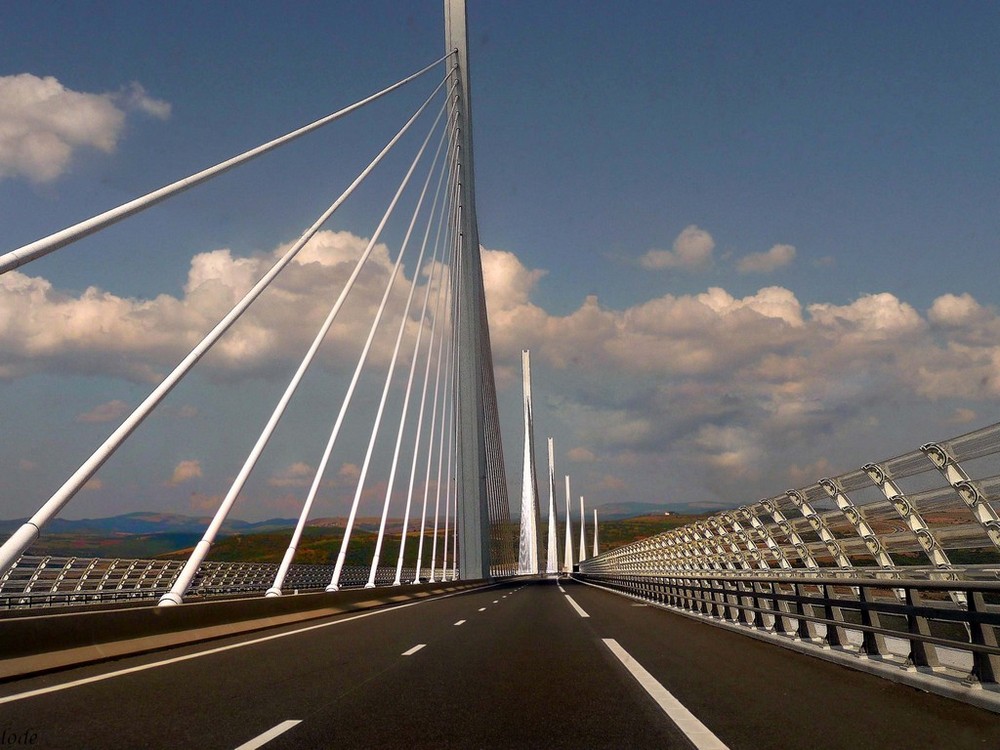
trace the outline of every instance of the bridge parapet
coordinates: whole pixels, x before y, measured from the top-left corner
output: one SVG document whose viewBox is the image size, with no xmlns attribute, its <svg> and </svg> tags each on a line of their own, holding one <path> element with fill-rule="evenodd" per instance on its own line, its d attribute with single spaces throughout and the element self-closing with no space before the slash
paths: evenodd
<svg viewBox="0 0 1000 750">
<path fill-rule="evenodd" d="M 931 674 L 959 691 L 990 685 L 989 707 L 1000 711 L 1000 650 L 996 634 L 1000 623 L 1000 519 L 995 504 L 1000 498 L 1000 423 L 947 440 L 926 444 L 913 451 L 723 512 L 604 553 L 580 564 L 582 578 L 666 606 L 770 637 L 778 637 L 848 656 Z"/>
<path fill-rule="evenodd" d="M 0 580 L 0 610 L 16 610 L 55 606 L 79 606 L 100 603 L 119 602 L 149 603 L 169 591 L 183 568 L 183 561 L 161 560 L 57 557 L 25 555 Z M 189 590 L 191 597 L 214 598 L 263 594 L 273 582 L 279 564 L 269 563 L 207 561 L 202 563 Z M 306 592 L 323 590 L 329 582 L 334 565 L 295 564 L 289 567 L 286 583 L 287 591 Z M 342 572 L 343 588 L 365 587 L 371 573 L 368 566 L 346 566 Z M 393 567 L 384 566 L 377 569 L 375 580 L 378 586 L 391 586 L 398 571 Z M 455 571 L 438 566 L 434 572 L 435 579 L 441 581 L 450 579 Z M 415 568 L 402 568 L 402 578 L 406 581 L 416 580 Z M 431 568 L 423 566 L 421 572 L 424 581 L 431 577 Z"/>
</svg>

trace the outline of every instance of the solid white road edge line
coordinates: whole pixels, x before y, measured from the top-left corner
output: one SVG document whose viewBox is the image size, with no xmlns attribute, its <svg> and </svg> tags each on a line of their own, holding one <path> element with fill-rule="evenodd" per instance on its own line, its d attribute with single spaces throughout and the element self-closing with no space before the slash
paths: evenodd
<svg viewBox="0 0 1000 750">
<path fill-rule="evenodd" d="M 403 656 L 410 656 L 416 653 L 426 646 L 426 644 L 418 644 L 406 651 L 401 654 Z"/>
<path fill-rule="evenodd" d="M 302 720 L 287 720 L 234 749 L 237 750 L 256 750 L 268 742 L 282 734 L 300 723 Z"/>
<path fill-rule="evenodd" d="M 590 617 L 588 613 L 583 610 L 572 598 L 570 595 L 566 594 L 565 597 L 568 602 L 569 602 L 579 615 L 580 617 L 585 618 Z"/>
<path fill-rule="evenodd" d="M 294 630 L 239 642 L 194 653 L 106 673 L 47 687 L 0 697 L 0 705 L 41 695 L 122 676 L 227 651 L 336 625 L 405 608 L 453 597 L 466 592 L 456 592 L 436 597 L 387 608 L 371 610 L 346 618 L 305 627 Z"/>
<path fill-rule="evenodd" d="M 615 639 L 605 638 L 603 642 L 668 716 L 695 746 L 699 750 L 729 750 L 727 746 L 685 707 L 630 655 L 618 643 Z"/>
</svg>

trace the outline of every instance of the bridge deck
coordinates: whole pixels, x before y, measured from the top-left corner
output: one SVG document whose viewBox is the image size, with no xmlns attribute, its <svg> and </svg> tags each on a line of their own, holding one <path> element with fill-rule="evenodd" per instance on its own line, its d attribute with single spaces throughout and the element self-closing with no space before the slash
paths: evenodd
<svg viewBox="0 0 1000 750">
<path fill-rule="evenodd" d="M 0 729 L 11 735 L 36 734 L 36 747 L 163 747 L 236 748 L 292 719 L 300 721 L 264 744 L 267 749 L 333 747 L 691 747 L 688 741 L 609 649 L 604 640 L 611 637 L 730 748 L 847 747 L 1000 747 L 1000 721 L 990 713 L 780 649 L 580 584 L 566 583 L 565 590 L 588 616 L 583 618 L 552 582 L 494 588 L 362 615 L 344 615 L 317 623 L 158 653 L 0 685 Z M 54 690 L 19 699 L 28 690 Z M 67 682 L 98 678 L 69 688 Z M 128 668 L 136 671 L 105 678 Z"/>
</svg>

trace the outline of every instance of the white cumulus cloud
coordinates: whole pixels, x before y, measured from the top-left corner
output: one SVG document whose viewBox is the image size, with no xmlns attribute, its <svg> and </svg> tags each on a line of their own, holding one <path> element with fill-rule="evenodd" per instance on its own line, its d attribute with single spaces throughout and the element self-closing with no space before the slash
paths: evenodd
<svg viewBox="0 0 1000 750">
<path fill-rule="evenodd" d="M 123 417 L 128 411 L 129 407 L 126 402 L 119 400 L 112 400 L 112 401 L 97 405 L 92 409 L 77 416 L 75 421 L 89 423 L 100 423 L 118 420 Z"/>
<path fill-rule="evenodd" d="M 176 486 L 191 480 L 202 476 L 202 469 L 200 461 L 191 459 L 193 460 L 181 460 L 175 467 L 171 477 L 167 484 L 170 486 Z"/>
<path fill-rule="evenodd" d="M 644 268 L 651 270 L 672 269 L 692 270 L 702 268 L 711 264 L 715 243 L 711 235 L 706 231 L 694 225 L 690 225 L 683 230 L 674 241 L 672 250 L 650 250 L 640 258 L 640 265 Z"/>
<path fill-rule="evenodd" d="M 93 287 L 74 295 L 55 288 L 48 280 L 13 271 L 0 277 L 0 378 L 14 378 L 41 371 L 115 376 L 141 382 L 154 382 L 175 365 L 231 308 L 288 247 L 283 245 L 271 253 L 239 258 L 223 248 L 194 256 L 182 296 L 161 295 L 151 298 L 127 298 Z M 280 277 L 216 345 L 200 366 L 217 378 L 230 379 L 288 371 L 289 363 L 303 355 L 368 241 L 346 232 L 325 231 L 316 235 Z M 328 366 L 345 367 L 344 357 L 337 355 L 338 348 L 357 349 L 356 343 L 364 340 L 391 269 L 387 246 L 377 244 L 329 335 L 320 356 Z M 399 275 L 382 325 L 386 331 L 398 326 L 409 280 Z M 392 349 L 391 335 L 376 337 L 371 357 L 374 362 L 385 362 Z M 406 325 L 415 331 L 414 313 Z"/>
<path fill-rule="evenodd" d="M 737 267 L 740 273 L 768 273 L 791 264 L 796 256 L 796 250 L 794 246 L 785 244 L 775 244 L 768 251 L 748 254 L 739 260 Z"/>
<path fill-rule="evenodd" d="M 127 110 L 137 110 L 161 119 L 170 116 L 170 104 L 151 98 L 137 82 L 121 92 L 96 94 L 75 91 L 66 87 L 53 77 L 39 77 L 29 73 L 16 74 L 0 77 L 0 179 L 20 176 L 36 182 L 47 182 L 55 179 L 66 171 L 75 151 L 82 148 L 92 148 L 109 154 L 114 150 L 122 134 Z"/>
</svg>

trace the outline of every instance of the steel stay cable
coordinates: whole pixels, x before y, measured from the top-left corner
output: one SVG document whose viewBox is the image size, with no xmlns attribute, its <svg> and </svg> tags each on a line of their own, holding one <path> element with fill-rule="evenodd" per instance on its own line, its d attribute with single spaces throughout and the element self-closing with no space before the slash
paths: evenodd
<svg viewBox="0 0 1000 750">
<path fill-rule="evenodd" d="M 395 577 L 393 585 L 401 585 L 402 569 L 416 472 L 420 448 L 430 370 L 436 339 L 437 322 L 441 312 L 442 292 L 444 287 L 443 274 L 444 265 L 441 264 L 442 276 L 438 279 L 434 314 L 428 339 L 427 350 L 420 404 L 418 414 L 407 494 L 406 508 L 403 518 L 403 525 Z M 446 209 L 439 216 L 435 240 L 435 259 L 441 244 L 441 236 L 445 217 L 450 216 L 453 209 L 454 195 L 449 192 Z M 418 550 L 416 570 L 413 583 L 419 582 L 420 574 L 420 555 Z M 454 162 L 449 160 L 449 177 L 453 174 Z M 444 246 L 448 246 L 449 239 L 446 235 Z M 425 495 L 424 512 L 426 512 L 426 493 Z M 436 269 L 432 267 L 431 278 Z M 428 289 L 432 283 L 428 278 Z M 426 297 L 424 303 L 426 309 L 427 301 Z M 416 359 L 416 347 L 414 356 Z"/>
<path fill-rule="evenodd" d="M 280 594 L 280 584 L 286 574 L 309 513 L 335 442 L 372 344 L 376 330 L 403 257 L 404 245 L 392 270 L 377 314 L 373 322 L 353 375 L 333 429 L 292 537 L 292 541 L 279 568 L 275 585 L 267 591 L 272 595 Z M 394 196 L 382 217 L 366 248 L 365 255 L 371 253 L 423 154 L 440 118 L 443 107 L 424 140 L 422 145 L 397 189 Z M 360 268 L 356 268 L 354 272 L 359 273 Z"/>
<path fill-rule="evenodd" d="M 431 473 L 435 449 L 434 437 L 438 413 L 438 402 L 442 369 L 443 355 L 449 339 L 445 325 L 447 318 L 447 311 L 452 290 L 450 282 L 453 276 L 453 267 L 455 255 L 453 246 L 452 251 L 452 265 L 448 269 L 448 277 L 449 283 L 445 285 L 445 303 L 444 308 L 439 310 L 442 314 L 442 334 L 438 351 L 435 373 L 435 383 L 430 427 L 428 435 L 428 451 L 425 475 L 423 497 L 423 507 L 417 559 L 417 577 L 419 581 L 426 528 L 426 512 L 428 503 Z M 431 580 L 433 576 L 433 565 L 431 571 Z"/>
<path fill-rule="evenodd" d="M 244 296 L 132 412 L 30 519 L 21 526 L 0 548 L 0 571 L 6 571 L 37 538 L 42 527 L 64 507 L 152 411 L 263 292 L 283 269 L 292 261 L 306 243 L 347 199 L 404 135 L 447 81 L 447 75 L 403 126 L 339 197 L 264 275 L 253 286 Z"/>
<path fill-rule="evenodd" d="M 346 558 L 346 554 L 353 528 L 364 484 L 370 464 L 388 393 L 388 389 L 395 364 L 394 359 L 390 366 L 389 371 L 377 411 L 375 420 L 364 459 L 344 534 L 332 578 L 326 591 L 336 591 L 339 587 L 339 580 Z M 407 234 L 407 240 L 412 229 L 412 224 Z"/>
<path fill-rule="evenodd" d="M 448 390 L 452 377 L 453 353 L 455 344 L 453 316 L 449 315 L 449 321 L 452 335 L 448 339 L 445 361 L 445 375 L 442 392 L 441 421 L 437 448 L 438 458 L 435 488 L 435 505 L 433 529 L 431 562 L 429 582 L 436 582 L 437 544 L 438 540 L 442 471 L 444 463 L 445 443 L 445 431 L 447 426 L 451 396 Z M 461 205 L 456 207 L 454 223 L 456 228 L 453 235 L 455 266 L 449 275 L 451 297 L 449 301 L 449 310 L 453 310 L 458 291 L 456 287 L 461 274 L 456 272 L 461 263 L 460 244 L 460 225 Z"/>
<path fill-rule="evenodd" d="M 337 424 L 330 439 L 321 464 L 318 469 L 306 500 L 302 508 L 290 541 L 271 586 L 264 594 L 269 597 L 280 596 L 284 581 L 295 555 L 323 475 L 343 417 L 353 394 L 353 382 L 341 410 Z M 359 376 L 363 365 L 360 362 L 354 377 Z M 367 349 L 362 358 L 367 358 Z"/>
<path fill-rule="evenodd" d="M 441 555 L 441 581 L 448 581 L 448 526 L 451 515 L 451 499 L 452 479 L 451 468 L 457 446 L 453 441 L 458 428 L 457 384 L 458 380 L 458 352 L 461 342 L 456 338 L 456 343 L 452 351 L 452 368 L 449 380 L 451 392 L 445 403 L 450 406 L 451 412 L 450 417 L 441 424 L 443 428 L 447 423 L 448 435 L 447 466 L 445 470 L 444 517 L 444 549 Z M 459 292 L 462 291 L 461 273 L 456 278 L 459 285 Z M 457 302 L 454 309 L 458 310 Z M 456 315 L 456 327 L 458 319 Z"/>
<path fill-rule="evenodd" d="M 355 267 L 354 272 L 343 288 L 282 396 L 236 478 L 233 482 L 203 538 L 197 545 L 171 590 L 160 599 L 162 604 L 178 604 L 213 543 L 216 536 L 268 442 L 307 370 L 312 363 L 329 330 L 353 287 L 362 267 L 367 260 L 379 236 L 379 231 L 369 243 Z M 431 126 L 431 133 L 435 130 L 444 108 Z"/>
<path fill-rule="evenodd" d="M 378 564 L 383 543 L 388 511 L 398 465 L 399 454 L 405 428 L 414 374 L 418 359 L 418 354 L 427 302 L 430 291 L 430 280 L 425 290 L 423 306 L 409 371 L 389 476 L 376 545 L 366 588 L 374 587 Z M 397 361 L 420 271 L 423 262 L 434 217 L 437 212 L 440 190 L 446 171 L 442 165 L 416 266 L 401 319 L 390 366 L 384 386 L 383 400 L 387 395 Z M 407 234 L 411 231 L 433 173 L 433 170 L 428 173 L 419 202 Z M 432 162 L 437 162 L 448 131 L 446 126 Z M 431 264 L 437 259 L 437 248 L 435 247 Z"/>
<path fill-rule="evenodd" d="M 449 53 L 413 74 L 384 89 L 338 111 L 213 166 L 127 202 L 119 206 L 4 254 L 0 258 L 0 275 L 46 255 L 129 217 L 212 178 L 344 116 L 399 88 L 421 76 L 453 54 Z"/>
</svg>

